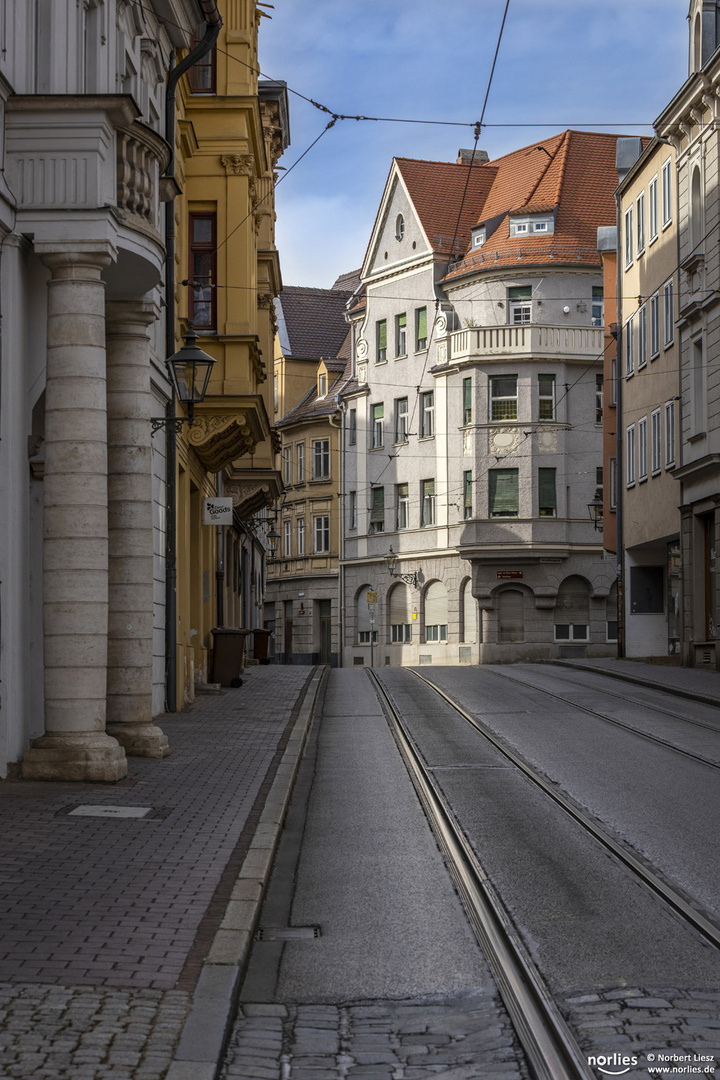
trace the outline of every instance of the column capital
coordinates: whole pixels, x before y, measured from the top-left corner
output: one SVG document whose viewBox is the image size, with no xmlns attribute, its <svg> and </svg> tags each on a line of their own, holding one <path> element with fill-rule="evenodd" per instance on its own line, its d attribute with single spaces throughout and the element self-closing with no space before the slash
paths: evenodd
<svg viewBox="0 0 720 1080">
<path fill-rule="evenodd" d="M 64 242 L 35 242 L 33 246 L 35 252 L 52 272 L 54 277 L 74 277 L 76 269 L 95 269 L 98 275 L 102 270 L 116 259 L 117 253 L 115 248 L 107 242 L 78 243 L 68 241 Z"/>
</svg>

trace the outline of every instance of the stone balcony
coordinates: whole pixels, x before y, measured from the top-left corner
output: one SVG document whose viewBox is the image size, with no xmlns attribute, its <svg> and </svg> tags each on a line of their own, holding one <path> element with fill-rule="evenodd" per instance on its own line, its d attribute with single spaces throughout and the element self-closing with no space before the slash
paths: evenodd
<svg viewBox="0 0 720 1080">
<path fill-rule="evenodd" d="M 499 325 L 482 327 L 470 327 L 438 337 L 438 363 L 472 361 L 490 359 L 516 359 L 579 360 L 586 362 L 593 359 L 602 360 L 604 345 L 603 328 L 572 325 L 549 325 L 533 323 L 525 323 L 514 325 Z"/>
</svg>

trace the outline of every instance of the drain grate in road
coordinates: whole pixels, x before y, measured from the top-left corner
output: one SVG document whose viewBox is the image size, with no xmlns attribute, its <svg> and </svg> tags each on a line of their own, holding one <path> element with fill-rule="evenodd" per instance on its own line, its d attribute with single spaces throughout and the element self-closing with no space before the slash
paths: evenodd
<svg viewBox="0 0 720 1080">
<path fill-rule="evenodd" d="M 307 926 L 303 927 L 263 927 L 258 929 L 255 936 L 255 941 L 299 940 L 316 939 L 320 937 L 320 928 L 317 926 Z"/>
</svg>

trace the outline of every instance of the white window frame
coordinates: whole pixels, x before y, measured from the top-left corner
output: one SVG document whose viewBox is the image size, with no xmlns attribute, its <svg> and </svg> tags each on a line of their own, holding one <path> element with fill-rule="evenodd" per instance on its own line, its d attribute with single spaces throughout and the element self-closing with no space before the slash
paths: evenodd
<svg viewBox="0 0 720 1080">
<path fill-rule="evenodd" d="M 297 519 L 297 553 L 299 557 L 305 555 L 305 520 L 303 516 Z"/>
<path fill-rule="evenodd" d="M 518 376 L 514 374 L 507 375 L 490 376 L 489 415 L 489 420 L 493 422 L 510 422 L 517 421 L 518 415 Z M 514 395 L 496 395 L 493 390 L 500 379 L 515 379 L 515 391 Z M 499 404 L 502 402 L 514 402 L 514 417 L 496 417 L 493 415 L 495 403 Z"/>
<path fill-rule="evenodd" d="M 396 356 L 396 358 L 403 358 L 407 356 L 407 312 L 396 314 L 395 319 Z M 405 318 L 405 323 L 401 326 L 400 319 Z"/>
<path fill-rule="evenodd" d="M 313 479 L 318 480 L 323 480 L 330 479 L 330 443 L 329 439 L 313 440 Z M 321 471 L 325 465 L 327 471 Z"/>
<path fill-rule="evenodd" d="M 625 357 L 625 375 L 626 379 L 634 375 L 635 368 L 634 359 L 634 317 L 630 316 L 625 325 L 624 343 Z"/>
<path fill-rule="evenodd" d="M 538 422 L 556 421 L 556 378 L 555 374 L 549 373 L 538 373 Z M 541 379 L 551 380 L 551 394 L 546 394 L 541 393 Z M 550 402 L 550 416 L 541 416 L 542 404 Z"/>
<path fill-rule="evenodd" d="M 638 370 L 646 366 L 648 357 L 647 342 L 647 316 L 646 305 L 643 303 L 638 312 Z"/>
<path fill-rule="evenodd" d="M 412 623 L 406 624 L 391 624 L 391 643 L 410 643 L 412 639 Z"/>
<path fill-rule="evenodd" d="M 425 391 L 420 394 L 420 438 L 425 439 L 434 437 L 435 433 L 435 425 L 434 421 L 435 415 L 434 391 Z"/>
<path fill-rule="evenodd" d="M 666 348 L 673 344 L 674 340 L 674 284 L 672 278 L 663 287 L 664 321 L 664 345 Z"/>
<path fill-rule="evenodd" d="M 296 444 L 296 469 L 297 483 L 301 484 L 305 483 L 305 444 L 302 442 Z"/>
<path fill-rule="evenodd" d="M 645 217 L 645 192 L 643 191 L 638 196 L 636 200 L 636 230 L 637 256 L 643 255 L 646 246 L 645 239 L 645 230 L 646 226 Z"/>
<path fill-rule="evenodd" d="M 626 271 L 633 263 L 633 246 L 634 242 L 633 221 L 633 207 L 631 206 L 625 211 L 624 220 L 624 251 L 625 261 L 624 263 Z"/>
<path fill-rule="evenodd" d="M 635 423 L 626 427 L 625 453 L 626 479 L 626 485 L 628 488 L 634 486 L 636 479 L 636 455 L 635 451 L 636 439 L 636 432 Z"/>
<path fill-rule="evenodd" d="M 329 515 L 319 515 L 314 517 L 313 522 L 314 544 L 314 551 L 316 554 L 323 553 L 328 553 L 330 549 L 329 538 Z"/>
<path fill-rule="evenodd" d="M 554 629 L 554 640 L 561 643 L 568 642 L 589 642 L 589 628 L 588 624 L 555 624 Z M 558 630 L 562 627 L 568 627 L 568 636 L 558 636 Z"/>
<path fill-rule="evenodd" d="M 665 469 L 673 468 L 675 464 L 676 448 L 676 438 L 675 401 L 672 400 L 665 403 L 664 409 L 665 413 Z"/>
<path fill-rule="evenodd" d="M 384 402 L 371 404 L 372 420 L 372 439 L 371 446 L 373 450 L 384 447 Z M 382 410 L 381 416 L 376 416 L 376 410 Z"/>
<path fill-rule="evenodd" d="M 409 402 L 407 397 L 395 400 L 395 444 L 408 443 L 409 425 Z"/>
<path fill-rule="evenodd" d="M 291 557 L 292 553 L 292 523 L 289 519 L 284 522 L 284 540 L 283 553 L 286 558 Z"/>
<path fill-rule="evenodd" d="M 647 480 L 648 476 L 648 447 L 647 418 L 646 416 L 639 419 L 637 423 L 637 480 L 641 483 Z"/>
<path fill-rule="evenodd" d="M 421 527 L 430 527 L 435 525 L 436 517 L 436 502 L 435 483 L 434 479 L 430 478 L 420 482 L 421 486 Z M 432 493 L 426 492 L 425 484 L 432 484 L 433 488 Z"/>
<path fill-rule="evenodd" d="M 348 431 L 348 446 L 356 445 L 357 437 L 357 410 L 353 408 L 349 410 Z"/>
<path fill-rule="evenodd" d="M 396 529 L 399 531 L 409 528 L 409 487 L 406 482 L 405 484 L 396 484 Z"/>
<path fill-rule="evenodd" d="M 318 376 L 318 399 L 323 399 L 327 394 L 327 388 L 328 380 L 327 373 L 320 373 Z"/>
<path fill-rule="evenodd" d="M 672 222 L 672 160 L 668 159 L 663 165 L 661 170 L 662 182 L 662 227 L 664 231 Z"/>
<path fill-rule="evenodd" d="M 286 486 L 290 486 L 292 483 L 292 446 L 287 446 L 283 448 L 283 481 Z"/>
<path fill-rule="evenodd" d="M 349 512 L 348 510 L 349 522 L 348 527 L 351 531 L 357 529 L 357 491 L 352 489 L 349 493 Z"/>
<path fill-rule="evenodd" d="M 653 476 L 659 474 L 661 470 L 662 459 L 661 446 L 661 411 L 659 407 L 651 413 L 651 438 L 650 469 Z"/>
<path fill-rule="evenodd" d="M 649 351 L 651 360 L 657 357 L 660 351 L 659 324 L 659 293 L 655 293 L 650 299 L 650 317 L 649 322 L 650 326 L 649 341 Z"/>
<path fill-rule="evenodd" d="M 611 510 L 616 510 L 617 506 L 617 459 L 613 457 L 608 459 L 609 469 L 609 506 Z"/>
<path fill-rule="evenodd" d="M 657 175 L 650 180 L 648 191 L 648 208 L 649 242 L 651 245 L 658 236 L 658 179 Z"/>
</svg>

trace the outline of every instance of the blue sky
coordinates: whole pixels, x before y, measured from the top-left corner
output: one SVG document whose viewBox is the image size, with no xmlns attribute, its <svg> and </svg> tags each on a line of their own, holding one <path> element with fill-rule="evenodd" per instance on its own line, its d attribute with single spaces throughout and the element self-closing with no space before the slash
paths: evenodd
<svg viewBox="0 0 720 1080">
<path fill-rule="evenodd" d="M 273 0 L 272 19 L 261 20 L 260 63 L 264 76 L 287 81 L 288 87 L 340 113 L 460 123 L 468 126 L 339 120 L 277 189 L 277 237 L 284 284 L 330 287 L 339 274 L 357 268 L 362 261 L 393 156 L 453 161 L 459 147 L 473 146 L 473 123 L 479 119 L 506 0 Z M 492 158 L 570 126 L 632 134 L 652 131 L 652 122 L 687 78 L 687 0 L 511 0 L 479 144 Z M 326 126 L 329 117 L 290 92 L 291 144 L 280 162 L 288 170 Z"/>
</svg>

